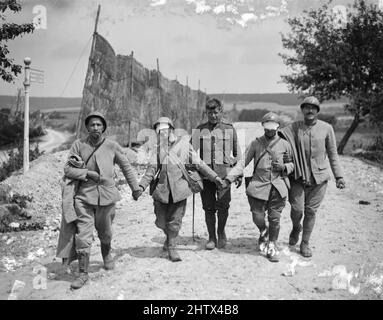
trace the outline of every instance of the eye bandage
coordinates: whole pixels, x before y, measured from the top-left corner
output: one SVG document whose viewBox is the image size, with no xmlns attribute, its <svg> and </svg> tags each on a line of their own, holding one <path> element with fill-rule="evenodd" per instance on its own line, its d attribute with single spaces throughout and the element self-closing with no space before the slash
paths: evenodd
<svg viewBox="0 0 383 320">
<path fill-rule="evenodd" d="M 277 130 L 279 127 L 279 123 L 272 121 L 267 121 L 262 124 L 265 129 L 272 130 Z"/>
</svg>

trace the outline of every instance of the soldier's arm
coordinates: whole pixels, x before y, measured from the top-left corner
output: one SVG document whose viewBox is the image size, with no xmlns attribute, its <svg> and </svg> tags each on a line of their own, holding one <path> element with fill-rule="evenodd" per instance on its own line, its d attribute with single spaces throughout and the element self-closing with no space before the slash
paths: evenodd
<svg viewBox="0 0 383 320">
<path fill-rule="evenodd" d="M 244 155 L 235 166 L 228 174 L 226 178 L 228 180 L 232 183 L 234 181 L 240 176 L 242 176 L 244 170 L 250 162 L 254 159 L 256 147 L 255 141 L 253 141 L 247 148 Z"/>
<path fill-rule="evenodd" d="M 335 177 L 335 178 L 339 178 L 343 177 L 343 173 L 342 169 L 340 165 L 339 157 L 337 152 L 336 139 L 334 131 L 331 125 L 330 124 L 328 131 L 325 142 L 326 145 L 325 145 L 329 160 L 332 171 Z"/>
<path fill-rule="evenodd" d="M 294 162 L 286 162 L 288 163 L 283 163 L 285 164 L 285 168 L 284 173 L 285 175 L 289 175 L 293 172 L 295 167 Z M 290 143 L 289 143 L 286 141 L 285 140 L 286 150 L 288 158 L 293 159 L 293 152 Z"/>
<path fill-rule="evenodd" d="M 118 164 L 122 171 L 128 184 L 132 191 L 140 189 L 139 188 L 135 171 L 133 167 L 128 160 L 123 151 L 121 147 L 122 146 L 117 145 L 116 147 L 115 156 L 115 162 Z"/>
<path fill-rule="evenodd" d="M 204 161 L 202 161 L 196 152 L 191 144 L 189 144 L 189 159 L 191 159 L 191 164 L 204 176 L 210 180 L 214 182 L 218 176 Z"/>
<path fill-rule="evenodd" d="M 149 163 L 147 168 L 139 183 L 139 186 L 144 190 L 148 187 L 150 183 L 154 178 L 157 172 L 161 165 L 157 163 L 157 151 L 156 149 L 154 153 L 154 150 L 151 155 Z"/>
<path fill-rule="evenodd" d="M 64 173 L 65 177 L 70 178 L 68 179 L 80 180 L 84 181 L 87 180 L 88 169 L 84 168 L 76 168 L 70 165 L 67 161 L 64 167 Z M 79 156 L 80 154 L 79 145 L 79 141 L 75 141 L 72 145 L 69 152 L 69 155 L 68 160 L 71 156 L 75 155 Z"/>
</svg>

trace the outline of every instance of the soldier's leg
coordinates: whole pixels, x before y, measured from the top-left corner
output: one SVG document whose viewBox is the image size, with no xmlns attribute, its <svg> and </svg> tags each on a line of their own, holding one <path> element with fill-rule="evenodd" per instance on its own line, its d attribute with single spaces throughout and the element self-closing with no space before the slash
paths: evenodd
<svg viewBox="0 0 383 320">
<path fill-rule="evenodd" d="M 285 206 L 286 202 L 286 198 L 282 198 L 276 188 L 272 187 L 269 198 L 268 206 L 269 236 L 269 241 L 267 251 L 267 256 L 271 262 L 279 262 L 279 257 L 277 246 L 277 242 L 279 234 L 280 228 L 280 219 L 282 211 Z"/>
<path fill-rule="evenodd" d="M 289 245 L 296 245 L 299 240 L 299 235 L 302 229 L 301 221 L 303 217 L 304 211 L 305 192 L 305 188 L 303 184 L 299 181 L 291 180 L 291 186 L 289 190 L 289 200 L 291 207 L 290 217 L 291 217 L 293 227 L 289 237 Z"/>
<path fill-rule="evenodd" d="M 101 244 L 101 251 L 104 263 L 105 270 L 110 270 L 114 269 L 114 263 L 113 258 L 111 254 L 111 244 L 113 231 L 112 230 L 112 223 L 114 219 L 115 215 L 115 204 L 107 206 L 98 206 L 96 210 L 95 217 L 95 224 Z"/>
<path fill-rule="evenodd" d="M 217 242 L 216 231 L 216 186 L 213 182 L 203 179 L 203 189 L 201 192 L 201 198 L 203 209 L 205 212 L 205 220 L 209 236 L 209 239 L 206 245 L 206 250 L 211 250 L 215 248 Z"/>
<path fill-rule="evenodd" d="M 266 225 L 265 218 L 265 214 L 267 201 L 258 199 L 250 196 L 248 196 L 248 200 L 250 205 L 250 209 L 252 213 L 252 217 L 253 221 L 256 225 L 260 231 L 260 235 L 258 241 L 258 246 L 260 251 L 264 251 L 266 247 L 268 239 L 268 229 Z"/>
<path fill-rule="evenodd" d="M 166 238 L 165 239 L 163 247 L 163 250 L 168 250 L 168 244 L 169 238 L 166 230 L 166 226 L 168 211 L 169 204 L 165 204 L 158 201 L 154 201 L 154 212 L 156 216 L 155 225 L 159 228 L 164 232 Z"/>
<path fill-rule="evenodd" d="M 76 225 L 77 231 L 75 237 L 76 250 L 78 259 L 79 271 L 79 276 L 72 282 L 71 287 L 73 289 L 78 289 L 82 287 L 88 280 L 88 274 L 90 251 L 93 240 L 94 221 L 95 207 L 87 204 L 80 200 L 76 199 L 75 202 L 75 208 L 77 216 Z"/>
<path fill-rule="evenodd" d="M 217 201 L 216 203 L 218 222 L 217 234 L 218 236 L 218 248 L 224 248 L 226 245 L 227 240 L 225 230 L 226 223 L 228 218 L 231 198 L 231 189 L 229 186 L 228 188 L 224 190 L 218 191 Z"/>
<path fill-rule="evenodd" d="M 306 188 L 305 193 L 305 210 L 303 223 L 303 227 L 302 240 L 300 248 L 301 254 L 306 257 L 311 257 L 312 255 L 311 249 L 309 247 L 309 242 L 315 223 L 316 217 L 316 213 L 320 206 L 324 198 L 326 192 L 327 186 L 327 181 L 321 184 L 312 186 Z"/>
<path fill-rule="evenodd" d="M 176 239 L 178 235 L 182 225 L 182 220 L 185 214 L 187 201 L 185 200 L 187 199 L 174 203 L 169 204 L 168 210 L 168 216 L 166 224 L 166 232 L 168 236 L 168 247 L 169 259 L 174 262 L 181 261 L 181 258 L 176 250 Z"/>
</svg>

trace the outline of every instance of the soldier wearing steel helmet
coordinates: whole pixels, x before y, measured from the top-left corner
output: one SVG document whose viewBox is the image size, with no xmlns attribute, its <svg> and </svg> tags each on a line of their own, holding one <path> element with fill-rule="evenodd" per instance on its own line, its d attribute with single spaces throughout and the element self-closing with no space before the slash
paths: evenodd
<svg viewBox="0 0 383 320">
<path fill-rule="evenodd" d="M 188 137 L 176 137 L 174 133 L 174 126 L 172 121 L 166 117 L 160 117 L 153 127 L 156 131 L 158 141 L 153 153 L 152 158 L 146 171 L 139 183 L 141 190 L 135 198 L 136 200 L 158 175 L 157 185 L 153 187 L 154 212 L 156 216 L 155 225 L 165 233 L 166 237 L 163 249 L 168 252 L 169 259 L 173 262 L 177 262 L 182 260 L 176 248 L 176 239 L 180 231 L 183 218 L 185 214 L 187 199 L 192 193 L 188 183 L 180 166 L 187 166 L 188 169 L 195 169 L 214 183 L 221 185 L 223 182 L 216 173 L 205 164 L 198 156 L 189 142 Z"/>
<path fill-rule="evenodd" d="M 280 120 L 277 114 L 270 112 L 263 116 L 262 123 L 265 132 L 263 136 L 252 141 L 246 150 L 244 155 L 234 168 L 230 171 L 225 179 L 226 184 L 232 183 L 237 177 L 242 175 L 244 170 L 252 160 L 254 163 L 254 169 L 252 178 L 246 187 L 246 192 L 252 214 L 253 220 L 259 230 L 260 234 L 258 242 L 259 250 L 266 252 L 268 259 L 272 262 L 279 262 L 277 242 L 280 229 L 280 219 L 282 210 L 285 206 L 288 193 L 289 183 L 286 177 L 294 171 L 294 163 L 283 160 L 292 157 L 291 147 L 287 141 L 282 139 L 277 135 L 277 131 L 280 125 Z M 265 218 L 266 211 L 268 216 L 268 227 Z"/>
<path fill-rule="evenodd" d="M 241 156 L 239 144 L 236 131 L 232 124 L 222 119 L 223 113 L 223 104 L 217 99 L 213 98 L 206 101 L 206 111 L 208 122 L 199 125 L 193 132 L 191 141 L 195 150 L 199 151 L 201 159 L 218 174 L 220 178 L 224 178 L 230 170 L 237 162 Z M 216 248 L 225 248 L 227 240 L 225 229 L 226 224 L 229 214 L 229 210 L 231 199 L 231 191 L 230 187 L 223 189 L 219 188 L 213 183 L 204 178 L 204 189 L 201 193 L 201 197 L 203 208 L 205 212 L 205 220 L 209 236 L 206 246 L 207 251 Z M 242 177 L 238 177 L 236 183 L 238 188 L 242 182 Z"/>
<path fill-rule="evenodd" d="M 346 186 L 343 177 L 343 172 L 339 162 L 334 131 L 331 125 L 318 119 L 318 114 L 320 111 L 320 104 L 317 98 L 313 96 L 310 96 L 305 98 L 300 107 L 303 114 L 304 120 L 295 122 L 285 127 L 281 130 L 281 134 L 290 142 L 293 150 L 293 158 L 295 165 L 295 171 L 290 180 L 291 184 L 291 188 L 289 194 L 289 201 L 291 205 L 291 210 L 292 230 L 289 237 L 289 243 L 292 247 L 298 243 L 300 232 L 303 230 L 300 246 L 300 253 L 305 257 L 311 257 L 312 253 L 309 242 L 314 226 L 316 218 L 316 213 L 324 198 L 328 182 L 331 178 L 328 168 L 328 159 L 332 171 L 336 179 L 336 187 L 342 189 Z M 301 223 L 303 217 L 303 226 Z"/>
<path fill-rule="evenodd" d="M 105 269 L 110 270 L 114 268 L 114 262 L 111 254 L 112 224 L 115 214 L 115 203 L 120 200 L 120 195 L 114 181 L 114 164 L 118 163 L 134 195 L 138 192 L 139 188 L 135 173 L 133 168 L 124 154 L 122 148 L 115 142 L 104 137 L 104 133 L 107 128 L 107 123 L 104 116 L 98 112 L 92 112 L 85 118 L 85 125 L 88 131 L 88 137 L 76 140 L 71 147 L 69 153 L 69 159 L 74 156 L 83 160 L 84 164 L 83 168 L 70 166 L 69 161 L 65 164 L 64 173 L 67 178 L 76 180 L 80 182 L 74 196 L 74 205 L 77 217 L 76 226 L 75 244 L 79 263 L 79 277 L 71 285 L 72 290 L 80 288 L 88 281 L 88 269 L 91 245 L 93 241 L 93 231 L 95 226 L 101 243 L 101 251 Z"/>
</svg>

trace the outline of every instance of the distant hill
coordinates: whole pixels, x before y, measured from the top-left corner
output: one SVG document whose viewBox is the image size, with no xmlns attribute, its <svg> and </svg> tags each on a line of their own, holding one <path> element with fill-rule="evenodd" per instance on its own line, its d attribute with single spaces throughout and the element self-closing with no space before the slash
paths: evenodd
<svg viewBox="0 0 383 320">
<path fill-rule="evenodd" d="M 76 98 L 44 97 L 30 97 L 30 111 L 40 110 L 55 109 L 72 108 L 70 109 L 76 108 L 80 108 L 81 104 L 82 98 Z M 8 108 L 16 103 L 16 96 L 0 96 L 0 108 Z"/>
<path fill-rule="evenodd" d="M 222 100 L 226 103 L 233 104 L 231 103 L 250 102 L 265 102 L 276 103 L 282 105 L 299 105 L 303 99 L 300 99 L 298 94 L 284 93 L 276 93 L 254 94 L 232 94 L 226 93 L 228 94 L 209 94 L 209 98 L 210 97 L 216 98 Z M 335 102 L 346 102 L 346 99 L 340 99 Z"/>
</svg>

